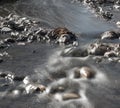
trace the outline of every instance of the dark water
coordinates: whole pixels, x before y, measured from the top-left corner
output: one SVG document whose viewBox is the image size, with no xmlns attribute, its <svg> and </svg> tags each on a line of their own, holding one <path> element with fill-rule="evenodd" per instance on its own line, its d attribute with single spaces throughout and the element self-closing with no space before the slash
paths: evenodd
<svg viewBox="0 0 120 108">
<path fill-rule="evenodd" d="M 39 108 L 37 107 L 44 108 L 120 108 L 120 76 L 119 71 L 120 73 L 119 63 L 111 62 L 104 62 L 97 64 L 94 60 L 90 58 L 70 57 L 61 57 L 60 52 L 64 49 L 64 45 L 59 47 L 54 45 L 38 43 L 33 43 L 26 46 L 18 46 L 14 45 L 6 51 L 11 55 L 11 59 L 7 59 L 0 65 L 0 69 L 3 73 L 8 71 L 12 72 L 16 75 L 24 76 L 28 75 L 34 80 L 40 82 L 48 87 L 47 91 L 43 94 L 37 94 L 23 95 L 16 97 L 7 94 L 8 91 L 19 88 L 20 84 L 18 83 L 10 84 L 10 88 L 0 88 L 0 108 Z M 27 0 L 20 0 L 16 2 L 11 4 L 5 4 L 2 6 L 0 6 L 0 15 L 4 16 L 11 12 L 19 14 L 19 15 L 29 17 L 33 19 L 40 20 L 41 22 L 41 26 L 50 28 L 54 28 L 60 26 L 64 26 L 77 34 L 81 33 L 86 35 L 79 37 L 80 47 L 89 45 L 92 42 L 96 40 L 101 32 L 115 28 L 112 24 L 103 20 L 97 18 L 87 9 L 83 5 L 73 4 L 68 0 Z M 74 85 L 69 87 L 72 91 L 74 89 L 79 91 L 81 95 L 80 99 L 69 101 L 61 101 L 59 94 L 53 97 L 49 97 L 46 92 L 50 90 L 48 89 L 58 84 L 64 84 L 66 83 L 69 85 Z M 89 66 L 93 68 L 97 73 L 96 78 L 92 80 L 80 79 L 77 80 L 72 78 L 72 70 L 76 67 L 81 67 L 83 66 Z M 66 75 L 61 75 L 62 71 L 65 71 Z M 8 82 L 1 79 L 1 82 L 7 83 Z M 49 80 L 50 76 L 54 79 Z M 56 98 L 59 100 L 57 102 Z"/>
</svg>

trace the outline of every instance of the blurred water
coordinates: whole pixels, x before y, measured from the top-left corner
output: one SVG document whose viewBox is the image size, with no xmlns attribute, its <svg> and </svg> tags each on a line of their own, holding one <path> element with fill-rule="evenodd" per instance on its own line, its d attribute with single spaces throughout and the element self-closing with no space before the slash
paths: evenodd
<svg viewBox="0 0 120 108">
<path fill-rule="evenodd" d="M 83 58 L 77 57 L 61 57 L 61 51 L 65 48 L 56 46 L 58 45 L 43 44 L 37 43 L 33 43 L 26 46 L 18 46 L 14 45 L 6 51 L 13 57 L 8 60 L 6 59 L 0 66 L 0 70 L 3 72 L 9 71 L 14 73 L 15 75 L 22 76 L 26 76 L 26 75 L 30 76 L 32 80 L 39 82 L 43 84 L 48 87 L 45 93 L 41 94 L 36 94 L 24 95 L 16 96 L 12 95 L 12 90 L 19 89 L 22 82 L 18 83 L 11 83 L 0 78 L 0 82 L 5 82 L 2 84 L 9 84 L 9 87 L 0 87 L 0 107 L 3 108 L 39 108 L 37 107 L 46 108 L 120 108 L 120 78 L 119 70 L 120 72 L 119 63 L 112 62 L 108 63 L 104 62 L 97 64 L 95 61 L 88 57 Z M 4 16 L 11 12 L 16 13 L 22 16 L 26 16 L 41 21 L 41 26 L 53 28 L 60 26 L 64 26 L 74 32 L 78 34 L 80 33 L 87 34 L 86 37 L 79 37 L 80 47 L 87 47 L 87 45 L 98 38 L 100 33 L 106 30 L 112 29 L 115 27 L 109 23 L 99 19 L 95 18 L 93 14 L 83 6 L 76 4 L 72 4 L 67 0 L 27 0 L 18 0 L 17 2 L 10 4 L 5 4 L 1 6 L 0 15 Z M 80 94 L 81 97 L 78 99 L 67 101 L 61 101 L 61 94 L 56 94 L 52 96 L 49 96 L 48 93 L 52 87 L 56 86 L 58 85 L 64 85 L 66 88 L 66 92 L 70 91 L 75 91 Z M 83 66 L 88 66 L 92 68 L 96 73 L 96 77 L 90 80 L 84 79 L 74 79 L 72 75 L 74 68 Z"/>
</svg>

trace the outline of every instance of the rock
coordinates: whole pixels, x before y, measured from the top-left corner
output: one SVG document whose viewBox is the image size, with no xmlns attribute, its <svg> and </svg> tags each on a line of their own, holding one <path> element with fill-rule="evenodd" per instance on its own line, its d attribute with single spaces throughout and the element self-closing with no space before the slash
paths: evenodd
<svg viewBox="0 0 120 108">
<path fill-rule="evenodd" d="M 105 52 L 110 51 L 111 50 L 110 46 L 109 46 L 105 44 L 104 44 L 100 43 L 102 44 L 95 43 L 93 45 L 92 43 L 88 49 L 88 53 L 92 55 L 98 55 L 96 56 L 100 55 L 98 56 L 103 56 Z"/>
<path fill-rule="evenodd" d="M 52 87 L 50 90 L 50 94 L 56 94 L 54 93 L 64 92 L 65 90 L 66 89 L 62 86 L 58 86 L 56 87 Z"/>
<path fill-rule="evenodd" d="M 2 57 L 1 59 L 0 57 L 0 63 L 4 62 L 3 61 Z"/>
<path fill-rule="evenodd" d="M 113 14 L 109 11 L 105 11 L 101 13 L 102 17 L 108 20 L 112 19 Z"/>
<path fill-rule="evenodd" d="M 80 95 L 76 93 L 65 93 L 62 95 L 62 99 L 65 100 L 78 99 L 80 98 Z"/>
<path fill-rule="evenodd" d="M 80 78 L 81 77 L 80 73 L 80 69 L 78 67 L 76 70 L 75 68 L 74 74 L 74 78 Z"/>
<path fill-rule="evenodd" d="M 5 73 L 0 73 L 0 77 L 2 77 L 4 78 L 8 75 Z"/>
<path fill-rule="evenodd" d="M 114 8 L 117 10 L 120 10 L 120 5 L 115 4 L 113 7 Z"/>
<path fill-rule="evenodd" d="M 12 38 L 6 38 L 5 40 L 4 38 L 4 43 L 15 43 L 15 40 Z"/>
<path fill-rule="evenodd" d="M 3 27 L 1 30 L 2 33 L 9 33 L 13 30 L 11 28 L 7 27 Z"/>
<path fill-rule="evenodd" d="M 120 27 L 120 22 L 119 20 L 116 24 L 119 29 Z"/>
<path fill-rule="evenodd" d="M 5 78 L 11 81 L 12 82 L 13 82 L 14 76 L 13 74 L 9 74 L 9 72 Z"/>
<path fill-rule="evenodd" d="M 24 31 L 24 27 L 21 23 L 20 25 L 15 23 L 14 21 L 9 21 L 8 24 L 12 30 L 20 31 Z"/>
<path fill-rule="evenodd" d="M 23 79 L 23 83 L 26 85 L 31 83 L 32 82 L 29 76 L 27 76 Z"/>
<path fill-rule="evenodd" d="M 77 40 L 75 35 L 66 28 L 58 27 L 60 28 L 57 28 L 51 31 L 48 35 L 50 38 L 50 39 L 55 40 L 59 43 L 71 43 Z"/>
<path fill-rule="evenodd" d="M 19 77 L 17 76 L 16 76 L 12 79 L 15 81 L 23 81 L 24 77 L 24 76 Z"/>
<path fill-rule="evenodd" d="M 25 89 L 27 94 L 37 92 L 44 92 L 46 89 L 46 87 L 40 84 L 31 84 L 33 83 L 26 85 Z"/>
<path fill-rule="evenodd" d="M 27 44 L 23 42 L 18 42 L 17 45 L 25 46 Z"/>
<path fill-rule="evenodd" d="M 106 57 L 117 57 L 117 55 L 115 51 L 109 51 L 111 52 L 107 52 L 103 55 Z"/>
<path fill-rule="evenodd" d="M 102 41 L 104 39 L 118 39 L 119 37 L 119 35 L 114 31 L 108 31 L 104 32 L 101 36 Z"/>
<path fill-rule="evenodd" d="M 95 73 L 91 68 L 87 67 L 82 67 L 80 70 L 80 76 L 84 78 L 93 78 L 95 75 Z"/>
</svg>

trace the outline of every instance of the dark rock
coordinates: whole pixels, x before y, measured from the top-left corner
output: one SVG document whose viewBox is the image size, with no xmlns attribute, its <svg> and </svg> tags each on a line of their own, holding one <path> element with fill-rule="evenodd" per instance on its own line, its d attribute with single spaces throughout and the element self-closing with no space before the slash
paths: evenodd
<svg viewBox="0 0 120 108">
<path fill-rule="evenodd" d="M 9 21 L 8 24 L 12 30 L 20 31 L 24 31 L 24 26 L 22 25 L 17 24 L 13 21 Z"/>
<path fill-rule="evenodd" d="M 60 85 L 56 86 L 51 88 L 49 93 L 52 94 L 63 92 L 65 91 L 65 88 L 62 86 L 58 86 Z"/>
<path fill-rule="evenodd" d="M 77 40 L 75 35 L 66 28 L 58 27 L 60 28 L 57 28 L 53 30 L 48 34 L 49 38 L 53 40 L 57 40 L 58 43 L 72 43 L 72 42 Z"/>
<path fill-rule="evenodd" d="M 74 78 L 80 78 L 81 74 L 80 76 L 80 69 L 78 67 L 76 70 L 75 68 L 74 74 Z"/>
<path fill-rule="evenodd" d="M 2 57 L 1 59 L 0 57 L 0 63 L 4 62 L 3 61 Z"/>
<path fill-rule="evenodd" d="M 5 40 L 4 38 L 4 43 L 15 43 L 15 40 L 12 38 L 6 38 Z"/>
<path fill-rule="evenodd" d="M 8 75 L 5 73 L 0 73 L 0 77 L 2 77 L 4 78 Z"/>
<path fill-rule="evenodd" d="M 15 81 L 24 81 L 22 80 L 26 77 L 21 77 L 23 76 L 20 77 L 16 76 L 12 79 Z"/>
</svg>

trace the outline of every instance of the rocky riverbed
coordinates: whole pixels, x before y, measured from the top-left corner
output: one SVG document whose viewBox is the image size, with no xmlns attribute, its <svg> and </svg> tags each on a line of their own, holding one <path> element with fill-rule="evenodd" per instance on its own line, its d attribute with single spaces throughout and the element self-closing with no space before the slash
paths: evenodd
<svg viewBox="0 0 120 108">
<path fill-rule="evenodd" d="M 120 67 L 120 36 L 119 21 L 120 19 L 119 0 L 112 1 L 112 0 L 66 0 L 57 1 L 57 0 L 15 0 L 11 1 L 10 4 L 7 0 L 0 2 L 0 71 L 0 107 L 3 108 L 36 108 L 40 107 L 45 108 L 119 108 L 120 94 L 119 90 L 120 88 L 120 73 L 119 75 Z"/>
</svg>

